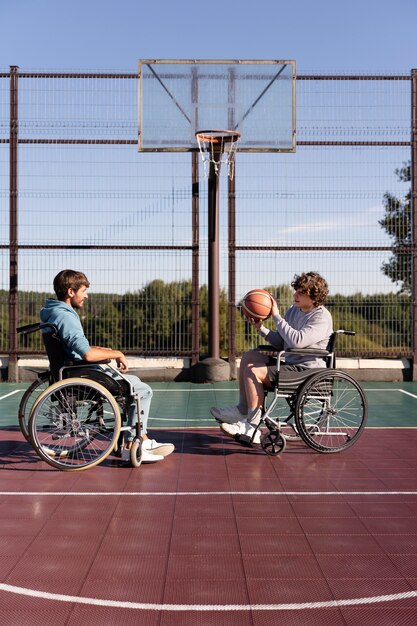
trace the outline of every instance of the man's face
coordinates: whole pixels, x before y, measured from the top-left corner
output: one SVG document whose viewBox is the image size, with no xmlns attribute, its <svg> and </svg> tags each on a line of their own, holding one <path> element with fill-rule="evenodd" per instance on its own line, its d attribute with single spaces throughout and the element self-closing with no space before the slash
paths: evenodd
<svg viewBox="0 0 417 626">
<path fill-rule="evenodd" d="M 311 311 L 314 307 L 313 301 L 308 294 L 301 290 L 296 290 L 293 297 L 294 302 L 299 309 L 303 312 L 307 312 Z"/>
<path fill-rule="evenodd" d="M 76 291 L 70 288 L 68 292 L 71 306 L 75 309 L 79 309 L 83 308 L 85 300 L 88 300 L 87 288 L 86 286 L 82 286 Z"/>
</svg>

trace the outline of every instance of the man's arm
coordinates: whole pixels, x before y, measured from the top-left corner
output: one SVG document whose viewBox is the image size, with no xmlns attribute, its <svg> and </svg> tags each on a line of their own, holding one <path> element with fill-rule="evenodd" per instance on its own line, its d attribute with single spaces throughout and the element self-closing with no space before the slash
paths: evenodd
<svg viewBox="0 0 417 626">
<path fill-rule="evenodd" d="M 107 359 L 115 359 L 117 363 L 118 368 L 123 372 L 128 372 L 128 365 L 127 360 L 125 356 L 121 351 L 103 347 L 91 346 L 83 356 L 83 360 L 87 361 L 92 363 Z"/>
</svg>

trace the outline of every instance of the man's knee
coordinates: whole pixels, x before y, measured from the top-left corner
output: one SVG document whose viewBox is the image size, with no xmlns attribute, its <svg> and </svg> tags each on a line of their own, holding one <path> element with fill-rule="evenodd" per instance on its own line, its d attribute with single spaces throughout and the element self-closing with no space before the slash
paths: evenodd
<svg viewBox="0 0 417 626">
<path fill-rule="evenodd" d="M 267 382 L 268 377 L 268 373 L 267 366 L 265 365 L 256 364 L 251 367 L 251 371 L 255 379 L 264 384 Z"/>
</svg>

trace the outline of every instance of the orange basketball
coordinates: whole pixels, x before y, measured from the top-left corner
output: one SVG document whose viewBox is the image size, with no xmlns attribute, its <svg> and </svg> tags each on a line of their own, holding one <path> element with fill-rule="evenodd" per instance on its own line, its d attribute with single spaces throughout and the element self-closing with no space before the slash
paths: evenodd
<svg viewBox="0 0 417 626">
<path fill-rule="evenodd" d="M 253 289 L 245 295 L 242 301 L 242 305 L 243 311 L 246 316 L 260 320 L 265 320 L 270 317 L 272 308 L 272 302 L 271 295 L 266 291 L 262 289 Z"/>
</svg>

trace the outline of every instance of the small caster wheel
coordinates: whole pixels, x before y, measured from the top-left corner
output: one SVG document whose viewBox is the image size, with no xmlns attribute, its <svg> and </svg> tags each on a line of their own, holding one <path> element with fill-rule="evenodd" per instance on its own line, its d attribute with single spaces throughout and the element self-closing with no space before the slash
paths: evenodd
<svg viewBox="0 0 417 626">
<path fill-rule="evenodd" d="M 264 451 L 267 455 L 273 456 L 277 456 L 285 450 L 286 444 L 286 439 L 284 438 L 279 430 L 272 430 L 262 435 L 261 440 L 261 446 Z"/>
<path fill-rule="evenodd" d="M 138 467 L 141 465 L 142 459 L 142 439 L 135 439 L 132 443 L 132 445 L 130 449 L 130 462 L 133 468 L 134 467 Z"/>
</svg>

